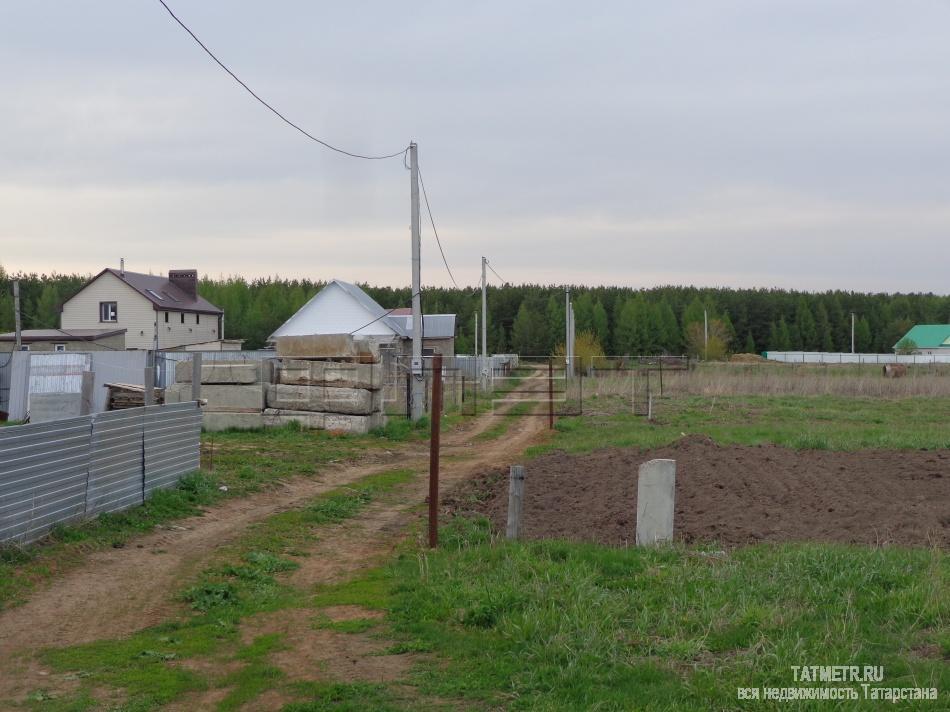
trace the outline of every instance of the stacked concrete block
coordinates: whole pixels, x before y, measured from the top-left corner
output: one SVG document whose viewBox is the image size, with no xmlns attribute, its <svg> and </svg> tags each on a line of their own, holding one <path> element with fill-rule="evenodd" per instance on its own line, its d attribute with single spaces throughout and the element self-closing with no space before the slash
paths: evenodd
<svg viewBox="0 0 950 712">
<path fill-rule="evenodd" d="M 279 337 L 276 342 L 278 360 L 272 384 L 267 387 L 266 398 L 265 423 L 277 425 L 293 421 L 309 428 L 365 433 L 384 424 L 381 389 L 383 381 L 379 342 L 371 339 L 358 339 L 346 334 Z"/>
<path fill-rule="evenodd" d="M 267 362 L 245 361 L 204 361 L 201 366 L 201 383 L 200 396 L 203 403 L 203 426 L 206 430 L 213 431 L 235 428 L 240 429 L 253 429 L 264 427 L 263 414 L 265 399 L 266 380 L 270 379 L 271 369 Z M 192 361 L 182 361 L 176 364 L 176 383 L 166 389 L 165 398 L 167 403 L 188 401 L 192 399 L 194 372 Z"/>
</svg>

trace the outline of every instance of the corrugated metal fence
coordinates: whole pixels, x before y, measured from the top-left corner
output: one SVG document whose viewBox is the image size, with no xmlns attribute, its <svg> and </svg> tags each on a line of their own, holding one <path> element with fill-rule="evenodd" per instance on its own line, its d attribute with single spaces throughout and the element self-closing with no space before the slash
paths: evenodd
<svg viewBox="0 0 950 712">
<path fill-rule="evenodd" d="M 765 354 L 767 359 L 789 363 L 838 364 L 869 364 L 874 365 L 898 363 L 912 365 L 923 365 L 945 363 L 950 363 L 950 353 L 944 354 L 893 354 L 810 352 L 787 352 L 769 351 Z"/>
<path fill-rule="evenodd" d="M 57 524 L 77 521 L 140 504 L 156 489 L 174 486 L 181 476 L 199 469 L 201 414 L 195 402 L 102 413 L 46 423 L 0 428 L 0 541 L 30 542 L 41 537 Z"/>
</svg>

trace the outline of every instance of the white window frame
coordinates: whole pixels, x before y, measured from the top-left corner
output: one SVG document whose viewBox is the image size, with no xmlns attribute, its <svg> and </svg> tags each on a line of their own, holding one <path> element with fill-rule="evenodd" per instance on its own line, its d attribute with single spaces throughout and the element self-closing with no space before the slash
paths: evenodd
<svg viewBox="0 0 950 712">
<path fill-rule="evenodd" d="M 111 301 L 99 302 L 99 321 L 102 323 L 117 323 L 117 302 Z M 102 318 L 110 316 L 113 318 Z M 111 310 L 109 307 L 111 304 Z"/>
<path fill-rule="evenodd" d="M 54 352 L 66 352 L 67 348 L 67 344 L 62 342 L 58 342 L 53 344 L 53 348 Z"/>
<path fill-rule="evenodd" d="M 20 348 L 18 349 L 22 352 L 29 352 L 30 350 L 30 346 L 26 344 L 21 344 Z"/>
</svg>

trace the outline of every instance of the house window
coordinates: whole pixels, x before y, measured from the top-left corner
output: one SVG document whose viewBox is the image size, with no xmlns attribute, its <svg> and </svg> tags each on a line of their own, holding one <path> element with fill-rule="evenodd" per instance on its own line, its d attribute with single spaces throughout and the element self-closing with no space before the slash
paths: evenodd
<svg viewBox="0 0 950 712">
<path fill-rule="evenodd" d="M 99 302 L 100 316 L 100 322 L 117 322 L 117 302 Z"/>
<path fill-rule="evenodd" d="M 185 323 L 185 316 L 184 312 L 181 312 L 180 315 L 180 323 L 183 324 Z"/>
<path fill-rule="evenodd" d="M 66 350 L 66 344 L 64 343 L 54 343 L 54 351 L 57 352 L 65 352 Z"/>
<path fill-rule="evenodd" d="M 168 323 L 169 321 L 169 312 L 165 311 L 164 316 L 165 323 Z"/>
<path fill-rule="evenodd" d="M 197 326 L 200 322 L 200 315 L 196 313 L 195 316 L 195 323 Z"/>
<path fill-rule="evenodd" d="M 29 345 L 21 345 L 19 350 L 22 352 L 30 351 L 30 349 Z"/>
</svg>

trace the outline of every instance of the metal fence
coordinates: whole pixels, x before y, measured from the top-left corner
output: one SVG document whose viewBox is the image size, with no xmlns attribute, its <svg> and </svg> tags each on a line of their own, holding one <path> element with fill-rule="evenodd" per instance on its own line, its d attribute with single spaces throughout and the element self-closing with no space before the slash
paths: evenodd
<svg viewBox="0 0 950 712">
<path fill-rule="evenodd" d="M 950 353 L 940 354 L 936 353 L 924 354 L 891 354 L 857 353 L 805 352 L 785 352 L 769 351 L 764 354 L 768 360 L 790 363 L 823 364 L 869 364 L 873 365 L 888 364 L 926 365 L 931 364 L 950 363 Z"/>
<path fill-rule="evenodd" d="M 0 428 L 0 542 L 15 541 L 26 543 L 40 538 L 56 525 L 91 518 L 101 513 L 121 510 L 142 503 L 154 490 L 174 486 L 181 477 L 199 468 L 201 413 L 196 403 L 191 402 L 95 414 L 52 422 Z"/>
</svg>

